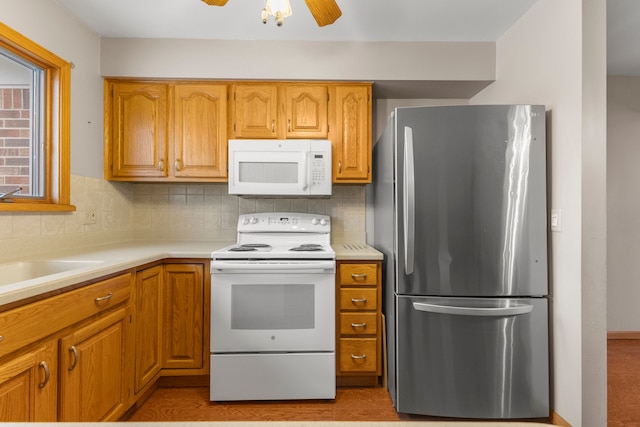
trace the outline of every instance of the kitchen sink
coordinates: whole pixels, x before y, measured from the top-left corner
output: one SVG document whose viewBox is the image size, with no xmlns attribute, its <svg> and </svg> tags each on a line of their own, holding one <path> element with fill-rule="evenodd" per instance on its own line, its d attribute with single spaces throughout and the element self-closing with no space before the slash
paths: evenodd
<svg viewBox="0 0 640 427">
<path fill-rule="evenodd" d="M 103 263 L 102 261 L 64 260 L 45 260 L 41 261 L 22 261 L 0 264 L 0 286 L 24 281 L 85 268 L 95 267 Z"/>
</svg>

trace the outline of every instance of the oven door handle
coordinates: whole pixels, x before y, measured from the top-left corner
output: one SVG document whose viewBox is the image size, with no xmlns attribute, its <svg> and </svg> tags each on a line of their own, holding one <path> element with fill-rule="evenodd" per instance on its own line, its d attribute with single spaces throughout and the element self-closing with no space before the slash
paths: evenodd
<svg viewBox="0 0 640 427">
<path fill-rule="evenodd" d="M 299 274 L 303 273 L 307 274 L 330 273 L 335 272 L 335 263 L 332 261 L 320 261 L 296 263 L 292 262 L 241 262 L 213 260 L 211 263 L 211 272 L 240 273 L 258 273 L 262 272 L 292 274 Z"/>
</svg>

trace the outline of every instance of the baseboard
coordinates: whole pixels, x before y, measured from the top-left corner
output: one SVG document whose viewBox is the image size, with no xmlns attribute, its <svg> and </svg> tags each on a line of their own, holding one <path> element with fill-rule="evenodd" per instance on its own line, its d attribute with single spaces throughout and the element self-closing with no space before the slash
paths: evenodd
<svg viewBox="0 0 640 427">
<path fill-rule="evenodd" d="M 640 341 L 640 331 L 611 331 L 607 332 L 607 339 L 639 339 Z"/>
<path fill-rule="evenodd" d="M 551 424 L 556 426 L 567 427 L 572 427 L 571 424 L 570 424 L 554 411 L 551 412 L 550 420 Z"/>
</svg>

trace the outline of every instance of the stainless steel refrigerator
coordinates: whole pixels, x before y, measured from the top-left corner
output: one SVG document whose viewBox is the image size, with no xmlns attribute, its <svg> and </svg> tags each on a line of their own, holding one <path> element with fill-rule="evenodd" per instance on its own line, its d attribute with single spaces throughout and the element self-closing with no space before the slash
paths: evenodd
<svg viewBox="0 0 640 427">
<path fill-rule="evenodd" d="M 374 179 L 368 202 L 373 205 L 374 239 L 371 243 L 384 253 L 383 282 L 387 340 L 388 387 L 397 411 L 404 413 L 466 418 L 533 418 L 549 416 L 548 291 L 547 256 L 545 111 L 543 106 L 521 105 L 465 106 L 396 108 L 391 116 L 386 129 L 374 148 Z"/>
</svg>

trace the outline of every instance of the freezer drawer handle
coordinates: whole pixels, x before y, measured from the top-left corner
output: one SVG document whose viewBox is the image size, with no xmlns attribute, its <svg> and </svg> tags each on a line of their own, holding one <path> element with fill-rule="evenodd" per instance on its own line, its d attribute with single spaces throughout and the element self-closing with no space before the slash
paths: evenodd
<svg viewBox="0 0 640 427">
<path fill-rule="evenodd" d="M 413 306 L 415 310 L 434 313 L 457 315 L 474 316 L 497 317 L 513 316 L 525 314 L 530 312 L 534 309 L 532 305 L 518 305 L 513 307 L 491 308 L 467 307 L 451 306 L 432 304 L 413 302 Z"/>
</svg>

